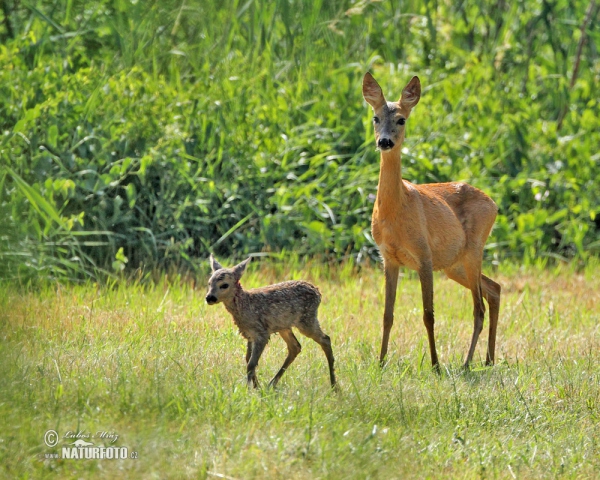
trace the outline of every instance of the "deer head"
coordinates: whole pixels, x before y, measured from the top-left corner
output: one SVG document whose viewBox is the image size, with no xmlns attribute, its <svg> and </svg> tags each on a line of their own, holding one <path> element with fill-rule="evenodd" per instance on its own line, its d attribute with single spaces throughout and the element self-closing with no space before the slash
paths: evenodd
<svg viewBox="0 0 600 480">
<path fill-rule="evenodd" d="M 399 102 L 387 102 L 384 96 L 381 88 L 373 76 L 367 72 L 363 79 L 363 98 L 370 104 L 373 109 L 374 115 L 373 120 L 377 147 L 383 151 L 399 148 L 404 140 L 405 134 L 405 125 L 414 106 L 418 103 L 421 93 L 421 85 L 418 77 L 414 76 L 403 90 Z"/>
<path fill-rule="evenodd" d="M 250 261 L 251 257 L 231 268 L 223 268 L 218 261 L 211 255 L 210 259 L 212 271 L 208 286 L 209 290 L 205 298 L 207 303 L 211 305 L 230 300 L 235 296 L 236 292 L 240 287 L 239 282 L 245 270 L 247 265 Z"/>
</svg>

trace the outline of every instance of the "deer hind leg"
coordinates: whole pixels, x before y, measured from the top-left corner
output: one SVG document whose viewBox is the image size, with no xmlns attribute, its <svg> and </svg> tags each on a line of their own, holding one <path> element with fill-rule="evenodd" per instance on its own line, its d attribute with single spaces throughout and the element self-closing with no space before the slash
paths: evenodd
<svg viewBox="0 0 600 480">
<path fill-rule="evenodd" d="M 250 359 L 252 350 L 252 342 L 249 340 L 248 339 L 247 346 L 245 361 L 246 359 L 246 365 L 247 365 Z"/>
<path fill-rule="evenodd" d="M 387 353 L 390 333 L 394 319 L 394 308 L 398 281 L 399 267 L 395 265 L 385 262 L 385 304 L 383 322 L 383 332 L 380 359 L 380 365 L 384 366 L 385 358 Z"/>
<path fill-rule="evenodd" d="M 467 288 L 471 290 L 474 308 L 473 312 L 474 320 L 474 328 L 470 346 L 464 366 L 467 369 L 472 360 L 479 336 L 483 328 L 485 310 L 485 306 L 483 302 L 482 281 L 482 276 L 480 272 L 480 268 L 470 268 L 464 264 L 459 264 L 445 270 L 448 277 Z"/>
<path fill-rule="evenodd" d="M 464 367 L 468 368 L 473 358 L 477 342 L 480 334 L 483 328 L 485 310 L 485 306 L 483 300 L 480 274 L 473 283 L 474 284 L 471 290 L 474 304 L 474 328 L 470 347 Z"/>
<path fill-rule="evenodd" d="M 419 270 L 419 274 L 421 285 L 423 305 L 423 319 L 427 331 L 429 343 L 432 365 L 435 371 L 440 372 L 439 363 L 436 349 L 434 331 L 434 319 L 433 296 L 433 271 L 431 263 L 424 263 Z"/>
<path fill-rule="evenodd" d="M 283 338 L 287 345 L 288 350 L 288 354 L 281 368 L 269 384 L 269 387 L 276 387 L 277 383 L 291 363 L 293 362 L 301 350 L 301 346 L 291 329 L 279 331 L 281 338 Z"/>
<path fill-rule="evenodd" d="M 324 333 L 321 329 L 317 318 L 313 316 L 312 320 L 302 321 L 296 326 L 302 334 L 316 341 L 322 348 L 327 358 L 330 376 L 330 382 L 332 387 L 336 387 L 336 380 L 334 370 L 334 358 L 332 350 L 330 337 Z"/>
<path fill-rule="evenodd" d="M 489 306 L 489 313 L 490 321 L 489 332 L 488 349 L 486 357 L 486 365 L 493 365 L 495 357 L 495 346 L 497 326 L 498 321 L 500 304 L 501 286 L 497 283 L 484 275 L 481 275 L 482 292 Z"/>
</svg>

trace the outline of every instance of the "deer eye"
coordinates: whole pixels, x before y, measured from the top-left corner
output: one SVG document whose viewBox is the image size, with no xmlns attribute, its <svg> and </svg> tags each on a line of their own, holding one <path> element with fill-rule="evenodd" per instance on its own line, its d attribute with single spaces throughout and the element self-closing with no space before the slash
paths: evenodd
<svg viewBox="0 0 600 480">
<path fill-rule="evenodd" d="M 400 118 L 397 122 L 398 125 L 404 125 L 406 121 L 406 119 L 404 118 Z"/>
<path fill-rule="evenodd" d="M 219 288 L 224 290 L 225 289 L 226 289 L 230 286 L 226 283 L 221 285 L 220 286 Z"/>
<path fill-rule="evenodd" d="M 375 116 L 374 118 L 373 116 L 373 121 L 376 125 L 377 124 L 380 122 L 379 118 Z"/>
</svg>

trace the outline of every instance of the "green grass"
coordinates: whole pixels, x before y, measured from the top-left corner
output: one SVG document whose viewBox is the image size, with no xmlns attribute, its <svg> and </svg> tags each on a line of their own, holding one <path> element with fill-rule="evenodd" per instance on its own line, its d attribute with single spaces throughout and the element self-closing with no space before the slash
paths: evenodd
<svg viewBox="0 0 600 480">
<path fill-rule="evenodd" d="M 205 278 L 199 278 L 195 290 L 191 281 L 164 277 L 153 285 L 132 281 L 103 286 L 0 287 L 0 476 L 11 478 L 135 478 L 419 478 L 448 476 L 458 478 L 594 478 L 600 468 L 600 374 L 598 369 L 600 280 L 592 274 L 596 264 L 581 274 L 562 266 L 552 271 L 509 267 L 492 274 L 503 286 L 496 367 L 483 367 L 488 329 L 482 333 L 472 371 L 466 373 L 459 368 L 467 350 L 472 328 L 471 294 L 442 276 L 436 277 L 437 343 L 443 367 L 440 377 L 431 371 L 425 331 L 421 321 L 419 287 L 416 277 L 407 274 L 400 286 L 388 365 L 382 371 L 377 364 L 383 301 L 383 274 L 377 269 L 336 269 L 314 263 L 305 268 L 253 266 L 243 282 L 247 288 L 289 278 L 305 278 L 320 285 L 324 299 L 320 312 L 322 327 L 332 338 L 341 393 L 330 391 L 325 358 L 317 344 L 301 336 L 302 352 L 275 390 L 247 391 L 244 380 L 244 344 L 223 306 L 208 307 L 203 301 Z M 118 433 L 118 444 L 138 453 L 138 460 L 43 460 L 39 456 L 54 451 L 42 442 L 46 430 Z M 277 370 L 285 356 L 284 342 L 274 335 L 261 360 L 257 374 L 264 385 Z"/>
<path fill-rule="evenodd" d="M 466 181 L 488 193 L 500 209 L 486 252 L 487 258 L 533 261 L 542 256 L 581 261 L 600 253 L 599 147 L 600 143 L 600 30 L 595 19 L 587 25 L 581 57 L 577 56 L 581 28 L 590 0 L 461 1 L 255 0 L 67 1 L 31 0 L 4 2 L 9 17 L 0 18 L 0 222 L 5 231 L 0 236 L 0 277 L 97 278 L 98 269 L 119 270 L 125 257 L 130 269 L 193 268 L 211 252 L 223 257 L 245 253 L 293 251 L 301 255 L 376 259 L 378 254 L 368 225 L 380 169 L 370 109 L 360 94 L 364 72 L 373 72 L 389 101 L 397 98 L 412 75 L 419 75 L 423 86 L 422 98 L 409 119 L 403 153 L 403 176 L 415 183 Z M 579 73 L 572 87 L 573 71 L 579 61 Z"/>
</svg>

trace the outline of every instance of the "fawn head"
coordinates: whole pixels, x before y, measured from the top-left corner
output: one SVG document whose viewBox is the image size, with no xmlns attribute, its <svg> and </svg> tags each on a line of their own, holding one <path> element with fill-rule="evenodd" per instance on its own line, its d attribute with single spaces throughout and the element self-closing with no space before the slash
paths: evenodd
<svg viewBox="0 0 600 480">
<path fill-rule="evenodd" d="M 239 287 L 239 281 L 244 272 L 247 265 L 250 261 L 251 257 L 231 268 L 223 268 L 211 254 L 210 258 L 212 273 L 208 285 L 209 290 L 205 298 L 206 302 L 211 305 L 232 299 Z"/>
<path fill-rule="evenodd" d="M 370 104 L 373 109 L 374 115 L 373 120 L 377 147 L 383 151 L 399 147 L 403 142 L 405 134 L 405 124 L 414 106 L 418 103 L 421 93 L 421 87 L 419 78 L 415 76 L 410 81 L 403 90 L 399 102 L 387 102 L 379 85 L 372 75 L 367 72 L 363 79 L 363 98 Z"/>
</svg>

